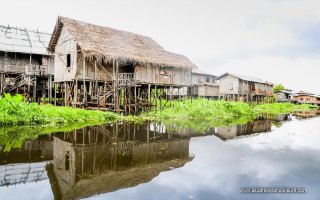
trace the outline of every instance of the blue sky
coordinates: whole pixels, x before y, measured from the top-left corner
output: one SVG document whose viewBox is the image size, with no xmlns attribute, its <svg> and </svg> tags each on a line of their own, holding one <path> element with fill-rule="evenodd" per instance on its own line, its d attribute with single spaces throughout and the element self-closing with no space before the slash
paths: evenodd
<svg viewBox="0 0 320 200">
<path fill-rule="evenodd" d="M 294 90 L 306 90 L 320 94 L 320 81 L 319 77 L 320 71 L 320 47 L 319 43 L 320 29 L 320 2 L 315 0 L 227 0 L 223 1 L 215 0 L 137 0 L 133 1 L 117 0 L 100 0 L 90 1 L 80 0 L 76 1 L 66 0 L 47 1 L 43 0 L 14 0 L 8 1 L 0 0 L 0 24 L 26 27 L 48 32 L 52 32 L 57 16 L 61 15 L 104 26 L 108 26 L 149 36 L 153 38 L 168 50 L 186 55 L 198 66 L 200 71 L 218 75 L 228 71 L 235 73 L 253 76 L 276 83 L 281 83 Z"/>
</svg>

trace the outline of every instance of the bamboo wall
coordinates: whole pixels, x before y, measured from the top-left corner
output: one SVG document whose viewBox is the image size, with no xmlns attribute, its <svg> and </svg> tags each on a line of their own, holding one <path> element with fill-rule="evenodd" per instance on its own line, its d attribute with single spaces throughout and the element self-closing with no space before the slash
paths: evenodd
<svg viewBox="0 0 320 200">
<path fill-rule="evenodd" d="M 55 56 L 54 60 L 55 70 L 54 72 L 55 82 L 71 81 L 71 80 L 75 79 L 77 70 L 78 69 L 77 64 L 77 58 L 78 60 L 77 51 L 77 44 L 74 40 L 72 36 L 69 32 L 65 27 L 63 27 L 55 48 Z M 70 54 L 71 58 L 71 66 L 67 68 L 67 54 Z"/>
<path fill-rule="evenodd" d="M 190 85 L 191 83 L 191 69 L 181 68 L 165 67 L 153 66 L 149 64 L 148 64 L 144 66 L 140 65 L 135 65 L 135 70 L 136 78 L 139 82 L 149 84 L 147 83 L 154 84 L 163 84 L 184 85 Z"/>
<path fill-rule="evenodd" d="M 6 52 L 0 51 L 0 73 L 5 73 L 20 74 L 25 73 L 26 66 L 30 64 L 30 54 L 16 53 Z M 42 55 L 32 55 L 31 58 L 31 64 L 34 65 L 39 65 L 41 61 L 40 60 L 42 59 Z M 47 62 L 46 59 L 43 59 L 43 62 Z"/>
</svg>

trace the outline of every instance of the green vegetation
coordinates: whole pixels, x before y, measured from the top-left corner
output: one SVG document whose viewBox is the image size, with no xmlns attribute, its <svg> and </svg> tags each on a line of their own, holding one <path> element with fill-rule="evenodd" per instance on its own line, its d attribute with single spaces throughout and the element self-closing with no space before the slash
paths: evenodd
<svg viewBox="0 0 320 200">
<path fill-rule="evenodd" d="M 285 87 L 281 84 L 277 85 L 273 88 L 273 93 L 275 93 L 280 90 L 285 90 Z"/>
<path fill-rule="evenodd" d="M 158 110 L 153 110 L 149 112 L 142 115 L 144 117 L 153 118 L 157 120 L 169 119 L 180 120 L 215 120 L 219 119 L 220 120 L 229 120 L 242 117 L 244 116 L 256 118 L 258 113 L 253 110 L 248 104 L 239 102 L 216 101 L 204 99 L 197 99 L 195 100 L 175 101 L 172 106 L 165 107 L 162 111 Z"/>
<path fill-rule="evenodd" d="M 222 126 L 247 123 L 264 114 L 288 114 L 297 111 L 307 111 L 316 109 L 316 106 L 306 105 L 296 105 L 288 103 L 275 103 L 269 104 L 251 105 L 241 102 L 216 101 L 212 100 L 202 99 L 175 101 L 170 104 L 166 104 L 162 110 L 158 110 L 154 109 L 149 112 L 143 113 L 137 116 L 120 116 L 112 112 L 92 111 L 67 107 L 56 107 L 50 104 L 40 106 L 35 103 L 25 103 L 21 95 L 12 96 L 7 94 L 2 98 L 0 98 L 0 152 L 2 146 L 6 152 L 13 148 L 20 148 L 24 140 L 31 139 L 36 139 L 39 135 L 57 132 L 66 132 L 85 127 L 106 123 L 116 122 L 120 120 L 127 121 L 131 121 L 137 123 L 145 121 L 154 121 L 164 123 L 169 130 L 171 128 L 176 130 L 190 128 L 197 132 L 203 132 L 207 131 L 212 127 Z"/>
<path fill-rule="evenodd" d="M 273 114 L 288 114 L 292 113 L 296 111 L 308 111 L 312 110 L 317 109 L 317 106 L 315 106 L 307 104 L 303 104 L 299 105 L 288 103 L 274 103 L 270 104 L 261 104 L 254 107 L 254 109 L 260 113 Z"/>
<path fill-rule="evenodd" d="M 162 122 L 166 124 L 168 128 L 173 127 L 171 128 L 177 129 L 192 128 L 194 131 L 201 132 L 207 131 L 210 127 L 222 126 L 234 124 L 243 124 L 256 118 L 259 113 L 252 109 L 248 104 L 240 102 L 236 102 L 216 101 L 204 99 L 198 99 L 194 100 L 174 101 L 171 106 L 170 104 L 165 106 L 163 110 L 156 110 L 154 109 L 149 112 L 140 114 L 139 116 L 131 116 L 125 117 L 126 121 L 142 122 L 147 120 L 150 121 L 155 121 Z"/>
<path fill-rule="evenodd" d="M 23 95 L 18 95 L 12 96 L 9 94 L 5 94 L 4 97 L 0 97 L 0 126 L 30 125 L 51 124 L 59 124 L 86 123 L 90 124 L 94 123 L 96 124 L 115 121 L 118 119 L 118 115 L 111 112 L 94 111 L 90 111 L 81 109 L 77 109 L 69 107 L 56 107 L 49 104 L 40 106 L 36 103 L 28 103 L 23 101 Z"/>
<path fill-rule="evenodd" d="M 193 100 L 174 101 L 171 107 L 168 103 L 162 111 L 153 109 L 149 112 L 136 116 L 130 116 L 124 117 L 124 120 L 136 122 L 151 121 L 156 121 L 165 123 L 169 127 L 176 129 L 192 128 L 194 131 L 201 132 L 207 131 L 212 127 L 222 126 L 247 123 L 262 115 L 269 114 L 275 115 L 278 114 L 289 114 L 295 111 L 306 111 L 316 109 L 316 106 L 308 105 L 297 105 L 289 103 L 275 103 L 269 104 L 251 105 L 241 102 L 236 102 L 218 101 L 203 99 L 197 99 Z"/>
<path fill-rule="evenodd" d="M 94 124 L 92 124 L 84 122 L 82 123 L 73 124 L 67 125 L 58 125 L 49 124 L 51 125 L 23 126 L 16 126 L 4 127 L 0 127 L 0 152 L 2 149 L 1 145 L 3 145 L 4 151 L 10 151 L 12 147 L 13 148 L 20 148 L 24 141 L 27 140 L 31 140 L 36 139 L 41 135 L 43 135 L 58 132 L 69 132 L 76 129 L 80 129 L 89 126 L 97 125 L 93 123 Z"/>
</svg>

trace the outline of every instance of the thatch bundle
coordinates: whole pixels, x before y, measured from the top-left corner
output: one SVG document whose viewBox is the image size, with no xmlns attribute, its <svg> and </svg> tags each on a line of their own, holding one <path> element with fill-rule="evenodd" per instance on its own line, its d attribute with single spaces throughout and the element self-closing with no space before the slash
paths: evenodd
<svg viewBox="0 0 320 200">
<path fill-rule="evenodd" d="M 56 44 L 61 31 L 62 27 L 66 27 L 77 43 L 84 57 L 93 57 L 101 61 L 108 62 L 115 60 L 122 62 L 127 62 L 149 64 L 160 66 L 190 68 L 196 67 L 189 59 L 182 55 L 169 52 L 163 49 L 159 44 L 149 37 L 144 36 L 128 32 L 106 27 L 98 26 L 64 17 L 58 17 L 56 25 L 48 48 L 49 52 L 54 53 Z"/>
</svg>

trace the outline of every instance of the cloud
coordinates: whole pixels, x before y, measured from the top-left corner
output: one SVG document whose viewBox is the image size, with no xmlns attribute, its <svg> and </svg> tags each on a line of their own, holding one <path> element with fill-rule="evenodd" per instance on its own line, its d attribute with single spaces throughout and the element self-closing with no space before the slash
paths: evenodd
<svg viewBox="0 0 320 200">
<path fill-rule="evenodd" d="M 16 0 L 8 1 L 0 0 L 0 9 L 1 13 L 0 23 L 37 29 L 51 33 L 57 16 L 61 15 L 104 26 L 108 26 L 149 36 L 153 38 L 168 50 L 186 55 L 203 71 L 208 71 L 217 74 L 223 72 L 219 70 L 227 67 L 228 71 L 237 71 L 244 66 L 240 73 L 270 79 L 270 75 L 265 75 L 255 70 L 270 71 L 277 74 L 290 71 L 297 73 L 290 76 L 273 76 L 281 79 L 276 80 L 271 77 L 272 82 L 282 82 L 295 90 L 305 89 L 320 93 L 320 89 L 315 88 L 315 85 L 320 83 L 310 72 L 320 74 L 320 70 L 315 67 L 320 57 L 320 47 L 319 43 L 320 29 L 320 2 L 316 0 L 229 0 L 225 1 L 215 0 L 165 0 L 161 1 L 149 0 L 126 1 L 120 0 L 97 0 L 93 3 L 89 1 L 79 0 L 76 5 L 71 1 L 64 1 L 60 0 L 43 2 L 39 0 L 22 1 Z M 306 81 L 299 80 L 297 85 L 297 77 L 306 77 Z M 268 62 L 268 66 L 265 70 L 260 66 L 265 66 Z M 35 10 L 34 5 L 37 5 L 36 12 L 30 12 Z M 242 65 L 250 64 L 250 68 Z"/>
<path fill-rule="evenodd" d="M 245 74 L 251 76 L 255 76 L 260 77 L 265 80 L 278 84 L 282 83 L 285 87 L 290 88 L 296 90 L 305 90 L 320 94 L 319 85 L 319 73 L 320 59 L 316 58 L 302 57 L 293 58 L 289 58 L 282 56 L 258 55 L 256 56 L 252 56 L 248 58 L 240 58 L 232 59 L 221 64 L 217 67 L 210 68 L 210 67 L 205 68 L 205 71 L 210 72 L 216 74 L 221 74 L 225 72 L 233 72 L 239 74 Z"/>
</svg>

